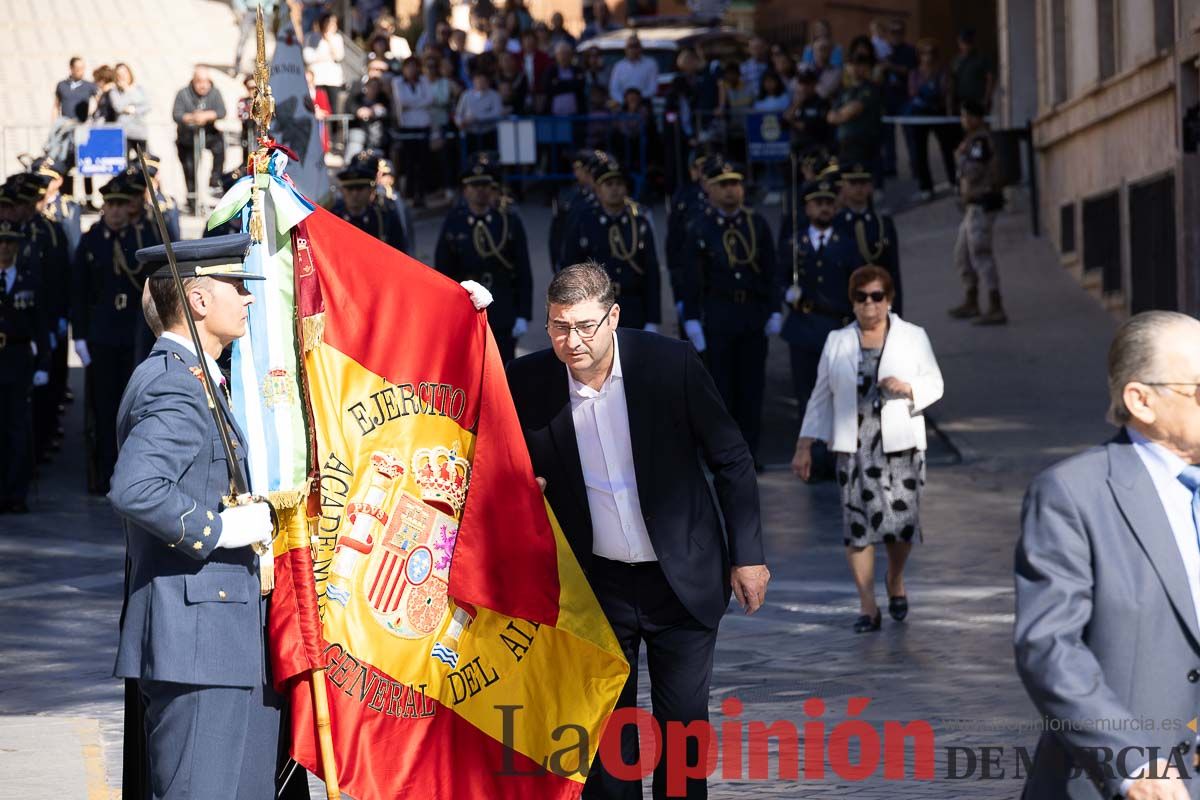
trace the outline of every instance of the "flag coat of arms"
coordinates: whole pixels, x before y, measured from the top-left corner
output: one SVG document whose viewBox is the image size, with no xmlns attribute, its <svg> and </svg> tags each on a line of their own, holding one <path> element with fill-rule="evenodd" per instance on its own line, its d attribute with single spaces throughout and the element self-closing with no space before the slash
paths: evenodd
<svg viewBox="0 0 1200 800">
<path fill-rule="evenodd" d="M 293 703 L 292 753 L 298 762 L 320 775 L 309 670 L 324 668 L 340 787 L 356 798 L 577 798 L 629 668 L 601 610 L 537 486 L 488 322 L 459 285 L 317 207 L 292 229 L 292 252 L 304 376 L 317 477 L 308 500 L 313 530 L 276 540 L 276 586 L 270 621 L 273 679 Z"/>
</svg>

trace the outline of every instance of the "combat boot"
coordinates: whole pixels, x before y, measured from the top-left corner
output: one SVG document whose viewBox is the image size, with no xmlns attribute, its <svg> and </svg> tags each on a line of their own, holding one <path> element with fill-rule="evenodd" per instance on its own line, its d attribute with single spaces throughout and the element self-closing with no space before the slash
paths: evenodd
<svg viewBox="0 0 1200 800">
<path fill-rule="evenodd" d="M 1000 292 L 996 290 L 991 290 L 988 295 L 988 310 L 972 322 L 976 325 L 1001 325 L 1007 323 L 1007 317 L 1003 308 L 1001 298 Z"/>
<path fill-rule="evenodd" d="M 951 317 L 959 319 L 965 319 L 980 316 L 980 310 L 978 304 L 978 288 L 967 288 L 964 302 L 960 305 L 949 309 L 948 313 Z"/>
</svg>

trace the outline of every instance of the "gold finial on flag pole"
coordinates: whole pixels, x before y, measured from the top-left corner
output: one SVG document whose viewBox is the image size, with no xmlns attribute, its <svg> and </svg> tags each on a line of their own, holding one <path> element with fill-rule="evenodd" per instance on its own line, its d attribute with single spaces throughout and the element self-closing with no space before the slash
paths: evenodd
<svg viewBox="0 0 1200 800">
<path fill-rule="evenodd" d="M 269 128 L 275 112 L 275 105 L 270 86 L 270 70 L 267 62 L 264 19 L 262 5 L 258 5 L 256 17 L 256 55 L 254 75 L 255 81 L 255 92 L 251 106 L 251 117 L 255 121 L 259 147 L 250 157 L 249 169 L 252 176 L 267 173 L 270 154 L 268 144 Z M 251 195 L 251 214 L 249 232 L 254 242 L 262 242 L 264 237 L 263 201 L 256 176 Z"/>
</svg>

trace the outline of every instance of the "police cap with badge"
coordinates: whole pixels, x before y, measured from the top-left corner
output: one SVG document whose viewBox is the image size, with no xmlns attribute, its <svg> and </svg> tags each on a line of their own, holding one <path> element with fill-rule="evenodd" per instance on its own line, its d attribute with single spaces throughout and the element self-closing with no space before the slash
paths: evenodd
<svg viewBox="0 0 1200 800">
<path fill-rule="evenodd" d="M 704 168 L 704 176 L 706 183 L 718 183 L 728 181 L 735 181 L 740 182 L 744 180 L 744 175 L 738 166 L 728 159 L 720 156 L 713 156 L 705 161 Z"/>
<path fill-rule="evenodd" d="M 140 194 L 138 189 L 130 185 L 123 174 L 118 174 L 99 189 L 104 202 L 127 202 L 138 198 Z"/>
<path fill-rule="evenodd" d="M 474 153 L 470 158 L 468 165 L 461 179 L 462 184 L 466 185 L 481 184 L 495 184 L 499 182 L 499 177 L 494 154 L 486 152 Z"/>
<path fill-rule="evenodd" d="M 590 171 L 595 183 L 599 184 L 613 178 L 626 178 L 625 174 L 616 158 L 610 154 L 600 151 L 596 151 L 595 156 L 590 166 Z"/>
<path fill-rule="evenodd" d="M 339 183 L 343 189 L 356 188 L 364 188 L 372 186 L 376 179 L 376 171 L 374 165 L 361 161 L 355 160 L 346 168 L 339 172 L 337 176 Z"/>
<path fill-rule="evenodd" d="M 20 227 L 9 221 L 0 221 L 0 242 L 10 241 L 15 242 L 24 239 L 25 235 Z"/>
<path fill-rule="evenodd" d="M 872 181 L 874 176 L 868 166 L 859 161 L 854 161 L 839 167 L 838 171 L 842 180 L 850 182 L 857 182 Z"/>
<path fill-rule="evenodd" d="M 172 247 L 181 279 L 207 277 L 247 280 L 265 279 L 264 275 L 246 272 L 244 261 L 253 241 L 248 233 L 237 233 L 221 236 L 175 242 Z M 144 269 L 150 270 L 149 278 L 171 278 L 172 274 L 165 245 L 157 245 L 138 250 L 134 256 Z"/>
<path fill-rule="evenodd" d="M 34 174 L 53 179 L 63 180 L 67 171 L 66 165 L 60 162 L 55 161 L 49 157 L 40 157 L 33 160 L 30 165 L 29 171 Z"/>
<path fill-rule="evenodd" d="M 802 191 L 804 201 L 807 202 L 814 200 L 826 199 L 832 202 L 836 202 L 838 195 L 838 187 L 837 182 L 828 177 L 820 177 L 804 184 Z"/>
</svg>

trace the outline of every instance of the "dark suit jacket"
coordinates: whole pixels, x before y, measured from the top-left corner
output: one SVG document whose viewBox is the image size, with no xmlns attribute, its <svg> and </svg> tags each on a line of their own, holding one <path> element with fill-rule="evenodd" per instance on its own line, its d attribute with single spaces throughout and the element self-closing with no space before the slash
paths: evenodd
<svg viewBox="0 0 1200 800">
<path fill-rule="evenodd" d="M 764 564 L 757 483 L 752 456 L 735 422 L 730 418 L 710 377 L 689 343 L 624 327 L 617 331 L 639 498 L 650 540 L 671 588 L 691 614 L 708 627 L 716 627 L 729 601 L 729 566 Z M 509 383 L 536 474 L 547 479 L 546 495 L 585 574 L 592 560 L 592 527 L 572 417 L 566 368 L 550 348 L 512 361 L 508 369 Z M 704 463 L 712 471 L 715 501 L 704 472 Z"/>
</svg>

